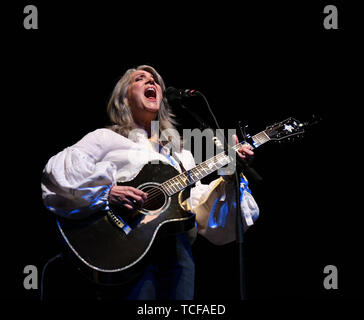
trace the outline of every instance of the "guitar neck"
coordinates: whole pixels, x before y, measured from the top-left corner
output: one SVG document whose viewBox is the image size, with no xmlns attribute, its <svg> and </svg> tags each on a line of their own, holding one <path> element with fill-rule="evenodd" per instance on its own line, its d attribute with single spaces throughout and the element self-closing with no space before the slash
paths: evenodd
<svg viewBox="0 0 364 320">
<path fill-rule="evenodd" d="M 207 176 L 212 173 L 228 164 L 232 161 L 232 158 L 227 155 L 223 152 L 205 161 L 191 169 L 184 172 L 166 181 L 162 185 L 162 187 L 169 196 L 170 196 L 183 190 L 187 187 Z M 263 131 L 249 138 L 249 142 L 252 147 L 256 148 L 269 141 L 270 139 L 266 132 Z M 232 147 L 233 151 L 238 151 L 241 147 L 248 142 L 242 142 Z"/>
</svg>

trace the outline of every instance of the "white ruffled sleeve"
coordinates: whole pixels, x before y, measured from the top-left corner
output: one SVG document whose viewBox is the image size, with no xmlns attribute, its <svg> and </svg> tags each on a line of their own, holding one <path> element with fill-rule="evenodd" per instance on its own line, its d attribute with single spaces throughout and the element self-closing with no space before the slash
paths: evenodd
<svg viewBox="0 0 364 320">
<path fill-rule="evenodd" d="M 191 189 L 191 194 L 188 203 L 190 210 L 196 214 L 197 232 L 205 237 L 211 242 L 217 245 L 222 245 L 236 240 L 236 214 L 237 210 L 236 201 L 236 189 L 235 184 L 226 181 L 221 177 L 206 185 L 198 182 L 195 187 Z M 252 195 L 245 177 L 240 177 L 240 202 L 239 211 L 243 219 L 244 231 L 256 221 L 259 215 L 259 208 Z M 192 153 L 189 160 L 185 161 L 188 166 L 187 170 L 194 167 L 194 161 Z"/>
<path fill-rule="evenodd" d="M 71 218 L 78 219 L 88 216 L 97 210 L 108 210 L 108 202 L 107 200 L 110 187 L 116 183 L 116 167 L 111 161 L 102 161 L 107 145 L 105 129 L 99 129 L 90 133 L 74 145 L 65 149 L 54 156 L 50 159 L 44 168 L 41 187 L 43 201 L 46 208 L 61 216 Z"/>
</svg>

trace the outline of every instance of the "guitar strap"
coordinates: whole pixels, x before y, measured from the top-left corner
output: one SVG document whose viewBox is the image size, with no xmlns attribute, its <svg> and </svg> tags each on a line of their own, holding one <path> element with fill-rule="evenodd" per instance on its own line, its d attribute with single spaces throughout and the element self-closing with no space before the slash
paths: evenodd
<svg viewBox="0 0 364 320">
<path fill-rule="evenodd" d="M 183 172 L 187 171 L 186 170 L 183 165 L 181 161 L 180 162 L 179 164 L 182 171 Z"/>
</svg>

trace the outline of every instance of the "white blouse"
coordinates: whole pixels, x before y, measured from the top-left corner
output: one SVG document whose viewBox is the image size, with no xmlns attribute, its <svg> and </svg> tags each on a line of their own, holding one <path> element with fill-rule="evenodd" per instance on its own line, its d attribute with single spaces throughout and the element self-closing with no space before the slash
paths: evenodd
<svg viewBox="0 0 364 320">
<path fill-rule="evenodd" d="M 145 164 L 151 161 L 156 162 L 160 161 L 165 164 L 172 165 L 181 173 L 181 169 L 177 160 L 170 157 L 167 149 L 155 150 L 143 131 L 139 132 L 129 139 L 108 129 L 98 129 L 83 137 L 79 142 L 67 148 L 50 158 L 44 169 L 41 187 L 43 200 L 47 209 L 61 216 L 76 219 L 86 217 L 99 210 L 108 210 L 108 194 L 110 189 L 117 181 L 124 182 L 132 180 L 139 172 Z M 196 214 L 196 227 L 193 236 L 198 232 L 215 244 L 224 244 L 235 240 L 235 217 L 236 213 L 235 196 L 235 187 L 220 177 L 207 185 L 197 182 L 191 190 L 191 195 L 187 202 L 188 208 Z M 251 225 L 259 216 L 259 208 L 246 185 L 241 183 L 241 201 L 240 206 L 245 228 Z M 187 171 L 196 165 L 191 152 L 183 149 L 180 153 L 175 153 Z"/>
</svg>

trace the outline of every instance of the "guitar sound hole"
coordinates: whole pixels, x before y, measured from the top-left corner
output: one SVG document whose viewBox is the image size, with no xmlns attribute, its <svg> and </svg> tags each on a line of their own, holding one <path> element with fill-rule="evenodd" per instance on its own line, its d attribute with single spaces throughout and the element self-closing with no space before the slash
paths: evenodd
<svg viewBox="0 0 364 320">
<path fill-rule="evenodd" d="M 147 199 L 144 203 L 143 208 L 144 213 L 154 214 L 165 206 L 167 198 L 165 194 L 159 187 L 151 186 L 143 186 L 145 187 L 139 189 L 147 193 L 148 193 Z"/>
</svg>

